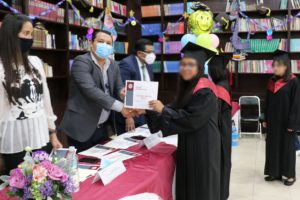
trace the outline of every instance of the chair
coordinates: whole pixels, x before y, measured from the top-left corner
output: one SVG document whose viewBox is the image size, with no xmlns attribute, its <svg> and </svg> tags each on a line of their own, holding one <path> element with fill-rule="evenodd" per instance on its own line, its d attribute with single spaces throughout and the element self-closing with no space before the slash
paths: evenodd
<svg viewBox="0 0 300 200">
<path fill-rule="evenodd" d="M 239 122 L 239 131 L 242 138 L 242 135 L 259 135 L 262 139 L 262 129 L 260 121 L 261 109 L 260 102 L 260 98 L 256 96 L 241 96 L 239 100 L 240 109 Z"/>
</svg>

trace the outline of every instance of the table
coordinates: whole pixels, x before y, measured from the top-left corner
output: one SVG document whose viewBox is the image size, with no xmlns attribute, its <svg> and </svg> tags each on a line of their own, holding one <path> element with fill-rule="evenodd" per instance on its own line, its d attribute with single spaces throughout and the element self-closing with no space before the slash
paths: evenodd
<svg viewBox="0 0 300 200">
<path fill-rule="evenodd" d="M 175 166 L 174 158 L 174 154 L 176 150 L 176 147 L 162 142 L 154 147 L 150 150 L 148 150 L 144 147 L 141 148 L 137 145 L 129 148 L 126 150 L 136 152 L 142 154 L 142 155 L 123 162 L 126 167 L 126 172 L 122 174 L 105 187 L 100 180 L 92 185 L 93 176 L 80 184 L 80 191 L 73 194 L 73 200 L 117 200 L 124 197 L 146 192 L 150 193 L 154 193 L 160 196 L 164 200 L 172 200 L 172 184 Z M 0 191 L 0 200 L 6 200 L 10 198 L 2 191 Z"/>
</svg>

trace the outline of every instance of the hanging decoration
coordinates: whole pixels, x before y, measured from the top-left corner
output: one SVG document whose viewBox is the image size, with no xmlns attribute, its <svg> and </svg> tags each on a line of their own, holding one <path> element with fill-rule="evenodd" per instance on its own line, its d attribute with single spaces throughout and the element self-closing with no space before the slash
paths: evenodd
<svg viewBox="0 0 300 200">
<path fill-rule="evenodd" d="M 10 6 L 9 4 L 2 0 L 0 0 L 0 4 L 1 4 L 5 7 L 7 8 L 12 12 L 16 14 L 17 14 L 21 13 L 16 9 Z"/>
</svg>

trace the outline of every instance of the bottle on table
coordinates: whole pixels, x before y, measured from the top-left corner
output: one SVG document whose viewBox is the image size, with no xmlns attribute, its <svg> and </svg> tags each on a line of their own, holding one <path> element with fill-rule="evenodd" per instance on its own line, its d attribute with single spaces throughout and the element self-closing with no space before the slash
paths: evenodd
<svg viewBox="0 0 300 200">
<path fill-rule="evenodd" d="M 71 180 L 72 180 L 75 187 L 75 192 L 77 192 L 79 191 L 80 183 L 79 179 L 78 164 L 78 158 L 76 152 L 76 150 L 74 146 L 70 146 L 69 149 L 69 151 L 67 157 L 67 171 Z"/>
</svg>

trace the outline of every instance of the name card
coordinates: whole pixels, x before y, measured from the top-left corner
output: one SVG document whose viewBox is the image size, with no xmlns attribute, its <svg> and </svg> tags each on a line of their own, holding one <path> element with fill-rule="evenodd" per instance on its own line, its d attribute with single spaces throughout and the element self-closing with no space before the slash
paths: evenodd
<svg viewBox="0 0 300 200">
<path fill-rule="evenodd" d="M 117 161 L 107 166 L 106 168 L 102 169 L 96 173 L 95 177 L 93 181 L 93 183 L 94 183 L 101 179 L 104 185 L 106 185 L 108 184 L 116 178 L 122 174 L 126 171 L 126 169 L 122 161 Z"/>
</svg>

